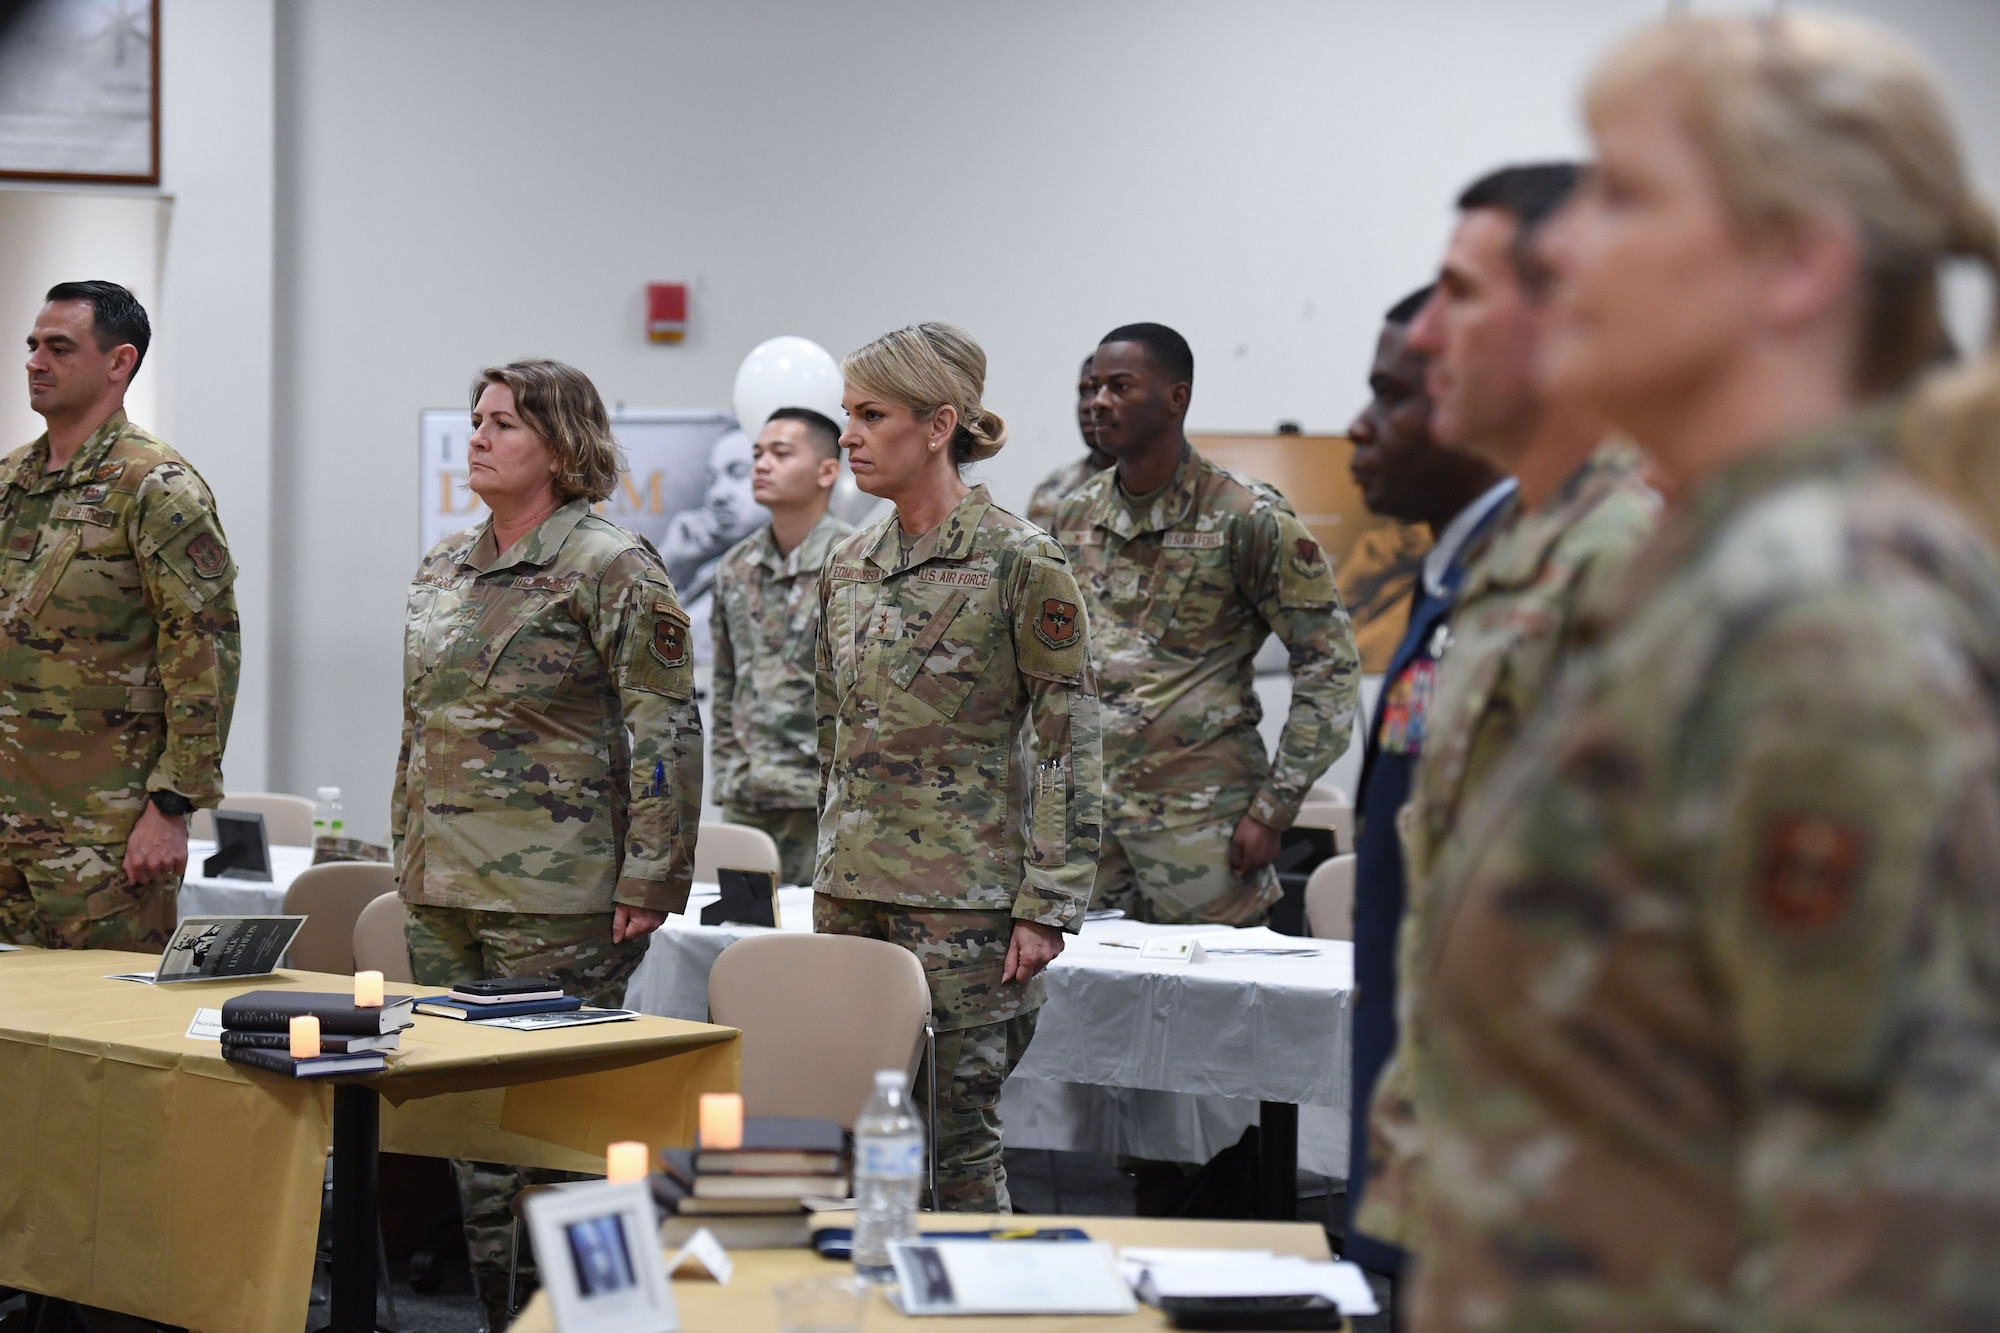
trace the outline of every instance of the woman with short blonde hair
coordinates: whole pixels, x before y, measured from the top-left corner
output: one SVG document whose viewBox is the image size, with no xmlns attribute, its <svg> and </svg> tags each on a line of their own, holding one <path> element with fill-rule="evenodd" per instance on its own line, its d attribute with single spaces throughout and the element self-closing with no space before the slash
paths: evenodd
<svg viewBox="0 0 2000 1333">
<path fill-rule="evenodd" d="M 1424 957 L 1433 1041 L 1418 1056 L 1418 1116 L 1431 1168 L 1420 1194 L 1418 1330 L 1989 1328 L 2000 1308 L 2000 1267 L 1983 1260 L 2000 1236 L 2000 640 L 2000 569 L 1994 559 L 1993 353 L 1938 391 L 1917 384 L 1936 347 L 1938 264 L 1962 256 L 1996 271 L 1994 214 L 1973 189 L 1936 82 L 1903 44 L 1873 26 L 1789 11 L 1678 17 L 1646 29 L 1604 61 L 1586 99 L 1599 159 L 1580 200 L 1549 234 L 1545 255 L 1556 275 L 1544 373 L 1551 392 L 1623 428 L 1649 452 L 1677 503 L 1614 606 L 1598 609 L 1595 650 L 1575 662 L 1437 859 L 1427 892 L 1454 908 Z"/>
<path fill-rule="evenodd" d="M 423 558 L 409 591 L 405 632 L 404 727 L 391 820 L 413 977 L 430 986 L 527 974 L 598 1006 L 618 1006 L 656 928 L 689 897 L 704 759 L 686 614 L 653 547 L 592 511 L 614 486 L 622 464 L 600 396 L 581 371 L 537 359 L 486 369 L 474 380 L 468 483 L 490 512 L 480 525 L 444 539 Z M 515 1190 L 538 1177 L 509 1166 L 456 1162 L 475 1280 L 492 1328 L 507 1322 L 508 1259 L 488 1241 L 507 1230 Z"/>
<path fill-rule="evenodd" d="M 848 426 L 840 441 L 861 490 L 893 501 L 894 513 L 834 546 L 821 573 L 816 696 L 823 793 L 814 904 L 815 930 L 884 939 L 910 949 L 923 964 L 933 997 L 939 1200 L 949 1210 L 1008 1211 L 997 1108 L 1001 1086 L 1031 1040 L 1043 993 L 1042 971 L 1081 926 L 1093 884 L 1101 806 L 1098 706 L 1089 668 L 1083 603 L 1060 546 L 959 477 L 964 465 L 993 456 L 1005 442 L 1004 423 L 982 403 L 986 358 L 976 341 L 952 325 L 928 323 L 891 331 L 843 362 Z"/>
</svg>

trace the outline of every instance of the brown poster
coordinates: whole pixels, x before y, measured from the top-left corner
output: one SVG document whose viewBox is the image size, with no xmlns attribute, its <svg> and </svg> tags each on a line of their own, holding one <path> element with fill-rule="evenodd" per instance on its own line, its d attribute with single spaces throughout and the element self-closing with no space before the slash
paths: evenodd
<svg viewBox="0 0 2000 1333">
<path fill-rule="evenodd" d="M 1278 488 L 1335 563 L 1337 582 L 1353 619 L 1364 673 L 1384 672 L 1407 624 L 1408 610 L 1421 560 L 1430 543 L 1426 529 L 1375 516 L 1367 510 L 1347 468 L 1352 445 L 1345 437 L 1324 435 L 1189 435 L 1194 446 L 1213 461 Z"/>
</svg>

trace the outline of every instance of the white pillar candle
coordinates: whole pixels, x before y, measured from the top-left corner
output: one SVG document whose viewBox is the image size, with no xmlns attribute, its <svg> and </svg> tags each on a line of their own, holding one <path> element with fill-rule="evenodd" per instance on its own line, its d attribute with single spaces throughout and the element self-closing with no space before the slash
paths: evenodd
<svg viewBox="0 0 2000 1333">
<path fill-rule="evenodd" d="M 384 976 L 382 972 L 373 970 L 357 971 L 354 976 L 355 990 L 355 1006 L 363 1008 L 381 1008 L 384 1004 Z"/>
<path fill-rule="evenodd" d="M 321 1042 L 320 1019 L 311 1015 L 302 1015 L 291 1018 L 289 1026 L 290 1052 L 294 1058 L 312 1058 L 321 1055 Z"/>
<path fill-rule="evenodd" d="M 699 1113 L 700 1119 L 699 1139 L 701 1148 L 719 1150 L 733 1150 L 741 1147 L 743 1126 L 743 1102 L 739 1093 L 708 1093 L 701 1096 Z"/>
<path fill-rule="evenodd" d="M 622 1183 L 641 1180 L 648 1176 L 649 1150 L 645 1143 L 634 1141 L 620 1141 L 607 1144 L 606 1178 L 612 1183 Z"/>
</svg>

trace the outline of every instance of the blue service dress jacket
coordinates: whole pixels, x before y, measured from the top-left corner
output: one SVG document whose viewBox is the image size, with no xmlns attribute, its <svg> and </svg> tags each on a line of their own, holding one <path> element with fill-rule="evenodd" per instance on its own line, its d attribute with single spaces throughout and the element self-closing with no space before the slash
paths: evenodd
<svg viewBox="0 0 2000 1333">
<path fill-rule="evenodd" d="M 1357 992 L 1352 1029 L 1351 1121 L 1345 1257 L 1376 1272 L 1401 1272 L 1405 1255 L 1400 1248 L 1358 1233 L 1354 1227 L 1366 1182 L 1369 1107 L 1376 1080 L 1396 1045 L 1397 943 L 1405 906 L 1405 874 L 1395 815 L 1407 800 L 1422 743 L 1427 710 L 1439 661 L 1449 642 L 1449 617 L 1467 569 L 1509 503 L 1494 504 L 1464 540 L 1440 579 L 1441 591 L 1433 597 L 1419 580 L 1407 629 L 1388 667 L 1368 738 L 1358 787 L 1354 932 L 1354 972 Z"/>
</svg>

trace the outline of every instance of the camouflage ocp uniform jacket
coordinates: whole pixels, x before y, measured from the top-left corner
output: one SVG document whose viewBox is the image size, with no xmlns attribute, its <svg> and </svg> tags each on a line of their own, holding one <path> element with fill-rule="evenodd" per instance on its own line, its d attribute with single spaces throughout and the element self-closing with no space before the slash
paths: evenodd
<svg viewBox="0 0 2000 1333">
<path fill-rule="evenodd" d="M 1433 877 L 1452 905 L 1423 957 L 1433 1033 L 1423 1052 L 1427 1131 L 1439 1168 L 1427 1176 L 1416 1326 L 1428 1330 L 1782 1330 L 1786 1333 L 1992 1329 L 2000 1303 L 2000 982 L 2000 567 L 1947 501 L 1912 482 L 1894 461 L 1883 418 L 1861 418 L 1740 460 L 1684 500 L 1629 572 L 1621 612 L 1559 679 L 1553 700 L 1472 800 Z"/>
<path fill-rule="evenodd" d="M 235 571 L 209 489 L 189 463 L 117 411 L 101 426 L 60 473 L 46 474 L 47 436 L 0 460 L 0 741 L 0 841 L 41 845 L 112 845 L 126 841 L 152 790 L 174 790 L 205 808 L 222 796 L 221 763 L 240 672 L 240 631 L 233 591 Z"/>
<path fill-rule="evenodd" d="M 713 734 L 711 745 L 718 805 L 760 809 L 818 809 L 820 778 L 814 695 L 821 567 L 832 544 L 853 530 L 828 514 L 821 517 L 791 552 L 780 555 L 768 525 L 731 549 L 721 559 L 711 620 L 713 643 Z"/>
<path fill-rule="evenodd" d="M 694 690 L 688 623 L 658 555 L 642 539 L 591 513 L 587 500 L 568 502 L 505 553 L 496 551 L 490 522 L 443 540 L 426 555 L 411 586 L 405 634 L 404 727 L 391 820 L 404 898 L 426 905 L 553 915 L 609 912 L 616 903 L 662 911 L 681 910 L 690 891 L 702 776 L 702 737 Z"/>
<path fill-rule="evenodd" d="M 1086 456 L 1051 473 L 1035 486 L 1026 508 L 1025 516 L 1029 522 L 1046 530 L 1050 530 L 1063 500 L 1076 491 L 1099 470 L 1093 466 L 1090 457 Z"/>
<path fill-rule="evenodd" d="M 816 892 L 919 908 L 997 911 L 1074 932 L 1081 927 L 1094 881 L 1102 797 L 1098 706 L 1088 660 L 1086 614 L 1070 570 L 1054 540 L 996 506 L 981 485 L 903 556 L 895 513 L 836 544 L 822 573 L 816 685 L 819 754 L 824 783 Z"/>
<path fill-rule="evenodd" d="M 1579 650 L 1590 607 L 1607 599 L 1658 521 L 1660 500 L 1643 478 L 1641 456 L 1628 442 L 1604 444 L 1541 505 L 1507 515 L 1469 571 L 1460 591 L 1425 721 L 1424 748 L 1398 821 L 1407 869 L 1406 907 L 1398 941 L 1398 1045 L 1378 1079 L 1370 1113 L 1370 1182 L 1358 1220 L 1361 1230 L 1380 1239 L 1415 1247 L 1414 1210 L 1425 1167 L 1415 1055 L 1427 1031 L 1422 975 L 1416 960 L 1444 907 L 1426 881 L 1427 866 L 1452 833 L 1461 810 L 1546 701 L 1559 667 Z"/>
<path fill-rule="evenodd" d="M 1075 566 L 1087 604 L 1105 714 L 1106 821 L 1113 832 L 1144 832 L 1240 818 L 1246 812 L 1275 829 L 1290 828 L 1311 785 L 1350 743 L 1360 672 L 1351 623 L 1337 591 L 1330 562 L 1282 497 L 1273 488 L 1216 466 L 1189 448 L 1170 483 L 1139 510 L 1122 497 L 1115 468 L 1098 474 L 1060 505 L 1054 531 Z M 1273 632 L 1289 650 L 1293 692 L 1274 767 L 1257 730 L 1263 712 L 1253 689 L 1255 654 Z"/>
</svg>

